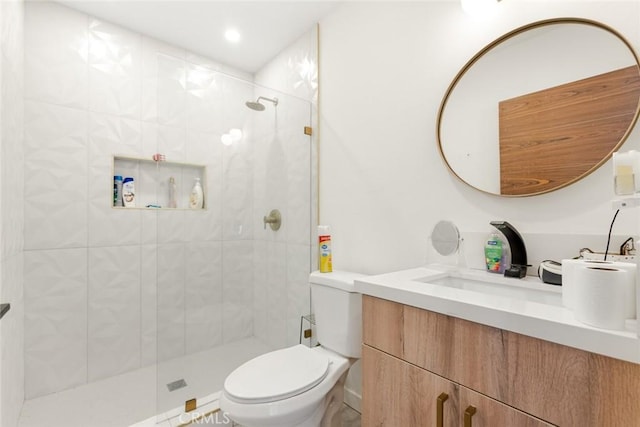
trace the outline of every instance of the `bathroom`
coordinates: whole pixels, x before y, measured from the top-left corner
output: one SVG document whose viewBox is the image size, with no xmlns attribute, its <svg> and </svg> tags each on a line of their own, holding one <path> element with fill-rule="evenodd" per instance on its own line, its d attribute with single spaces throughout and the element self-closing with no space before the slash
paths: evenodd
<svg viewBox="0 0 640 427">
<path fill-rule="evenodd" d="M 334 269 L 376 274 L 424 265 L 432 254 L 428 237 L 435 223 L 443 218 L 454 222 L 463 232 L 482 235 L 490 232 L 490 220 L 508 220 L 523 234 L 531 257 L 538 260 L 557 255 L 547 251 L 556 246 L 579 249 L 586 240 L 593 249 L 604 250 L 606 235 L 614 212 L 610 202 L 614 198 L 610 161 L 581 180 L 557 191 L 531 197 L 507 198 L 485 194 L 462 183 L 448 171 L 438 152 L 435 127 L 440 101 L 456 73 L 483 46 L 512 29 L 538 20 L 568 16 L 592 19 L 607 24 L 625 36 L 637 50 L 640 45 L 640 1 L 536 1 L 502 0 L 492 15 L 480 17 L 465 15 L 457 1 L 425 2 L 343 2 L 319 21 L 318 124 L 312 123 L 318 140 L 318 219 L 312 219 L 332 226 Z M 25 283 L 27 251 L 21 229 L 26 231 L 24 197 L 18 190 L 28 178 L 22 169 L 24 152 L 8 141 L 21 140 L 22 115 L 17 105 L 22 105 L 21 40 L 31 29 L 22 25 L 23 2 L 2 2 L 2 203 L 0 210 L 3 238 L 1 302 L 12 302 L 11 312 L 2 319 L 0 341 L 2 349 L 1 398 L 2 427 L 16 426 L 25 397 L 24 323 L 18 320 L 30 291 Z M 617 235 L 638 235 L 638 222 L 630 209 L 619 214 L 613 232 Z M 632 131 L 622 149 L 640 149 L 640 130 Z M 354 371 L 349 385 L 357 399 L 358 370 Z M 265 208 L 253 225 L 262 229 L 262 218 L 272 207 Z M 61 178 L 73 179 L 73 171 Z"/>
</svg>

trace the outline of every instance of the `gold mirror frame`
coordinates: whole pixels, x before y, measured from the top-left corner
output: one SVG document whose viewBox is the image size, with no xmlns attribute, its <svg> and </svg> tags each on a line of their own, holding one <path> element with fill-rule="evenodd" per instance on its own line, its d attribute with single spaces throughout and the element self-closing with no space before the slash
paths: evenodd
<svg viewBox="0 0 640 427">
<path fill-rule="evenodd" d="M 442 145 L 441 133 L 442 119 L 448 100 L 461 79 L 472 66 L 487 53 L 502 43 L 518 35 L 530 30 L 557 24 L 581 24 L 595 27 L 610 33 L 618 39 L 626 46 L 633 57 L 640 72 L 640 60 L 634 49 L 628 40 L 613 28 L 592 19 L 570 18 L 556 18 L 538 21 L 519 27 L 503 35 L 487 45 L 472 57 L 457 74 L 449 86 L 441 102 L 438 112 L 436 126 L 436 137 L 440 156 L 451 173 L 464 183 L 475 189 L 484 193 L 504 197 L 528 197 L 543 194 L 561 189 L 574 183 L 587 176 L 604 164 L 611 156 L 626 140 L 637 122 L 640 112 L 640 98 L 636 109 L 635 114 L 623 136 L 611 151 L 593 166 L 583 173 L 558 186 L 542 191 L 525 194 L 500 194 L 478 188 L 465 180 L 452 167 L 445 155 Z"/>
</svg>

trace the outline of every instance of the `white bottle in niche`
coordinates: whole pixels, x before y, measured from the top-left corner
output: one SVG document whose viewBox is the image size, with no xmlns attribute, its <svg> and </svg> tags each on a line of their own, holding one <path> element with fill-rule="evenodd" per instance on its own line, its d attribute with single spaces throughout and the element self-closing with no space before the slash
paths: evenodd
<svg viewBox="0 0 640 427">
<path fill-rule="evenodd" d="M 200 182 L 200 178 L 195 178 L 195 181 L 189 197 L 189 207 L 192 209 L 202 209 L 204 204 L 204 199 L 203 190 Z"/>
</svg>

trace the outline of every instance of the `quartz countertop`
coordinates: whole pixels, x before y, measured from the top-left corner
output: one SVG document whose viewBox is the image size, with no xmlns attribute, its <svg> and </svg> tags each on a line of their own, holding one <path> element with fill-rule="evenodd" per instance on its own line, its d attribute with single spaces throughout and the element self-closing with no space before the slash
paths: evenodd
<svg viewBox="0 0 640 427">
<path fill-rule="evenodd" d="M 640 347 L 635 320 L 627 320 L 627 329 L 621 331 L 596 328 L 579 322 L 575 319 L 572 311 L 561 305 L 561 287 L 544 284 L 536 277 L 527 277 L 523 279 L 507 278 L 483 271 L 462 270 L 448 266 L 428 265 L 429 266 L 364 277 L 355 280 L 355 290 L 360 293 L 498 328 L 560 344 L 640 364 Z M 548 296 L 548 302 L 533 301 L 517 296 L 500 295 L 428 283 L 449 275 L 455 275 L 476 280 L 489 280 L 509 288 L 528 290 Z"/>
</svg>

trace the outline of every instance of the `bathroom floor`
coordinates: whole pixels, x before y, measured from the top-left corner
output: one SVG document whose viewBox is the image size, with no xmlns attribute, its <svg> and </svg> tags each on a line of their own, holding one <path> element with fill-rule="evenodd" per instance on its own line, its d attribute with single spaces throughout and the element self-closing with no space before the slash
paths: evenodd
<svg viewBox="0 0 640 427">
<path fill-rule="evenodd" d="M 151 366 L 60 392 L 28 400 L 24 403 L 18 427 L 126 427 L 151 418 L 156 419 L 155 415 L 184 404 L 185 400 L 195 397 L 207 396 L 221 389 L 226 375 L 242 363 L 269 350 L 263 343 L 256 339 L 250 338 L 184 357 L 157 366 Z M 166 384 L 180 378 L 184 378 L 188 386 L 173 392 L 168 391 Z"/>
<path fill-rule="evenodd" d="M 247 339 L 163 363 L 159 367 L 151 366 L 60 392 L 28 400 L 24 403 L 18 427 L 177 427 L 184 424 L 187 419 L 178 410 L 186 400 L 199 395 L 200 413 L 207 413 L 216 410 L 218 393 L 211 390 L 219 391 L 228 372 L 248 360 L 270 350 L 257 339 Z M 345 404 L 342 413 L 344 427 L 360 427 L 360 414 Z M 167 390 L 166 384 L 179 378 L 184 378 L 188 386 L 171 392 Z M 226 425 L 212 418 L 214 424 L 194 423 L 190 425 Z M 212 365 L 211 361 L 224 361 Z"/>
</svg>

